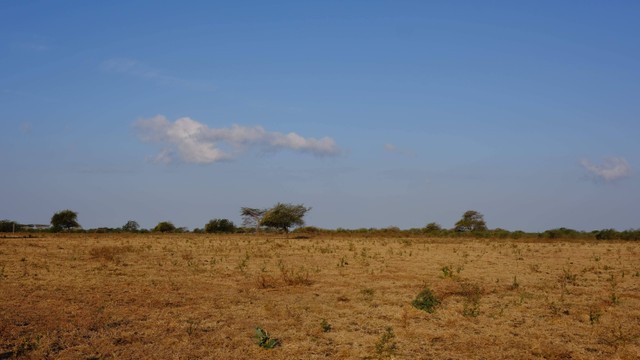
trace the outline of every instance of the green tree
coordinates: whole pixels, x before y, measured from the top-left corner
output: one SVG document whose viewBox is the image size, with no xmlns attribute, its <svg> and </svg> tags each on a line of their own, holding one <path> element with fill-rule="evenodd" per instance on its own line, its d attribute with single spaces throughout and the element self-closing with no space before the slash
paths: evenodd
<svg viewBox="0 0 640 360">
<path fill-rule="evenodd" d="M 441 225 L 435 222 L 431 222 L 425 226 L 424 231 L 428 233 L 437 233 L 441 231 L 442 231 L 442 229 Z"/>
<path fill-rule="evenodd" d="M 17 222 L 9 220 L 0 220 L 0 232 L 7 232 L 20 231 L 21 227 Z"/>
<path fill-rule="evenodd" d="M 211 219 L 205 226 L 204 230 L 208 233 L 230 233 L 234 232 L 236 228 L 235 224 L 231 221 L 227 219 Z"/>
<path fill-rule="evenodd" d="M 482 214 L 480 212 L 473 210 L 469 210 L 464 213 L 462 218 L 455 224 L 455 231 L 462 232 L 467 232 L 486 231 L 487 227 Z"/>
<path fill-rule="evenodd" d="M 136 221 L 130 220 L 124 225 L 123 225 L 121 229 L 124 231 L 129 232 L 136 232 L 140 230 L 140 226 L 139 225 Z"/>
<path fill-rule="evenodd" d="M 54 230 L 68 230 L 74 228 L 79 228 L 81 227 L 77 220 L 77 212 L 72 211 L 67 209 L 68 210 L 63 210 L 58 212 L 53 215 L 50 222 Z"/>
<path fill-rule="evenodd" d="M 172 232 L 176 231 L 176 228 L 174 224 L 168 221 L 163 221 L 159 223 L 154 227 L 153 231 L 156 232 Z"/>
<path fill-rule="evenodd" d="M 260 225 L 278 229 L 288 233 L 290 227 L 304 225 L 303 216 L 312 208 L 308 208 L 301 204 L 297 205 L 279 203 L 270 209 L 268 209 L 260 221 Z"/>
</svg>

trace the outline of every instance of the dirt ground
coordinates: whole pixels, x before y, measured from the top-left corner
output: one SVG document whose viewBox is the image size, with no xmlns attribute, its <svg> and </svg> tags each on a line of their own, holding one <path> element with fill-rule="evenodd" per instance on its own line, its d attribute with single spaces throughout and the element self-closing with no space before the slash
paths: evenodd
<svg viewBox="0 0 640 360">
<path fill-rule="evenodd" d="M 333 237 L 328 235 L 305 238 L 278 235 L 132 234 L 38 234 L 36 238 L 0 238 L 0 358 L 69 359 L 428 359 L 640 359 L 640 242 L 549 241 L 474 239 L 382 238 Z M 427 287 L 440 302 L 428 312 L 412 307 L 415 297 Z M 256 327 L 266 330 L 275 347 L 270 350 L 257 345 Z"/>
</svg>

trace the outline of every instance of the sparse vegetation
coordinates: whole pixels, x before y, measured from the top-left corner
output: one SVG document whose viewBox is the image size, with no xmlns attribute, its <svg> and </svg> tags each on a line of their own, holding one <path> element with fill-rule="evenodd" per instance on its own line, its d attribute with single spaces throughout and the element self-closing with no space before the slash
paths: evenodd
<svg viewBox="0 0 640 360">
<path fill-rule="evenodd" d="M 300 240 L 287 239 L 266 231 L 260 234 L 134 233 L 91 233 L 74 231 L 62 233 L 40 233 L 32 239 L 13 235 L 0 239 L 0 354 L 20 352 L 24 358 L 172 358 L 178 354 L 186 358 L 402 358 L 476 358 L 478 347 L 500 359 L 513 358 L 612 358 L 629 359 L 640 350 L 640 300 L 636 292 L 639 268 L 634 260 L 640 251 L 640 242 L 552 240 L 543 238 L 513 240 L 497 238 L 411 236 L 404 234 L 397 237 L 322 233 Z M 253 337 L 256 325 L 270 332 L 263 337 Z M 283 343 L 269 352 L 254 343 L 262 341 L 268 346 Z"/>
<path fill-rule="evenodd" d="M 396 354 L 397 348 L 396 336 L 391 326 L 385 328 L 385 330 L 378 340 L 375 345 L 375 351 L 379 358 L 386 358 L 391 357 Z"/>
</svg>

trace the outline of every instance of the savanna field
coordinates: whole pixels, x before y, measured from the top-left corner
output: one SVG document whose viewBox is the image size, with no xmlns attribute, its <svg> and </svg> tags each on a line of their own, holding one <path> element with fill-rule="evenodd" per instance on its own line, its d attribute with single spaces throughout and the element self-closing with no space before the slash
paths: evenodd
<svg viewBox="0 0 640 360">
<path fill-rule="evenodd" d="M 32 237 L 0 237 L 0 359 L 371 359 L 636 359 L 640 357 L 640 242 L 385 237 L 264 235 L 148 234 L 37 234 Z M 420 293 L 434 296 L 416 300 Z"/>
</svg>

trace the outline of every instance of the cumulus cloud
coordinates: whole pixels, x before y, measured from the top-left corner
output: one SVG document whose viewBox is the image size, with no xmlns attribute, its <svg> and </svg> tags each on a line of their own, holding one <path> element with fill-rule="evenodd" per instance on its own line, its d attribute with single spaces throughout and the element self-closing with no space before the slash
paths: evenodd
<svg viewBox="0 0 640 360">
<path fill-rule="evenodd" d="M 137 120 L 134 124 L 139 136 L 142 141 L 163 144 L 164 148 L 152 161 L 162 163 L 170 163 L 177 155 L 183 162 L 205 164 L 233 159 L 248 148 L 257 147 L 265 151 L 273 151 L 285 149 L 321 156 L 330 156 L 339 154 L 340 150 L 333 139 L 325 137 L 319 139 L 313 138 L 306 138 L 292 132 L 287 134 L 276 132 L 270 132 L 259 126 L 253 127 L 248 127 L 236 125 L 226 128 L 211 128 L 186 116 L 173 122 L 169 121 L 166 117 L 159 115 L 153 118 Z"/>
<path fill-rule="evenodd" d="M 601 164 L 594 164 L 586 159 L 582 159 L 580 163 L 591 174 L 605 181 L 611 181 L 626 177 L 628 177 L 631 173 L 631 167 L 625 159 L 621 157 L 612 157 L 607 159 Z"/>
</svg>

